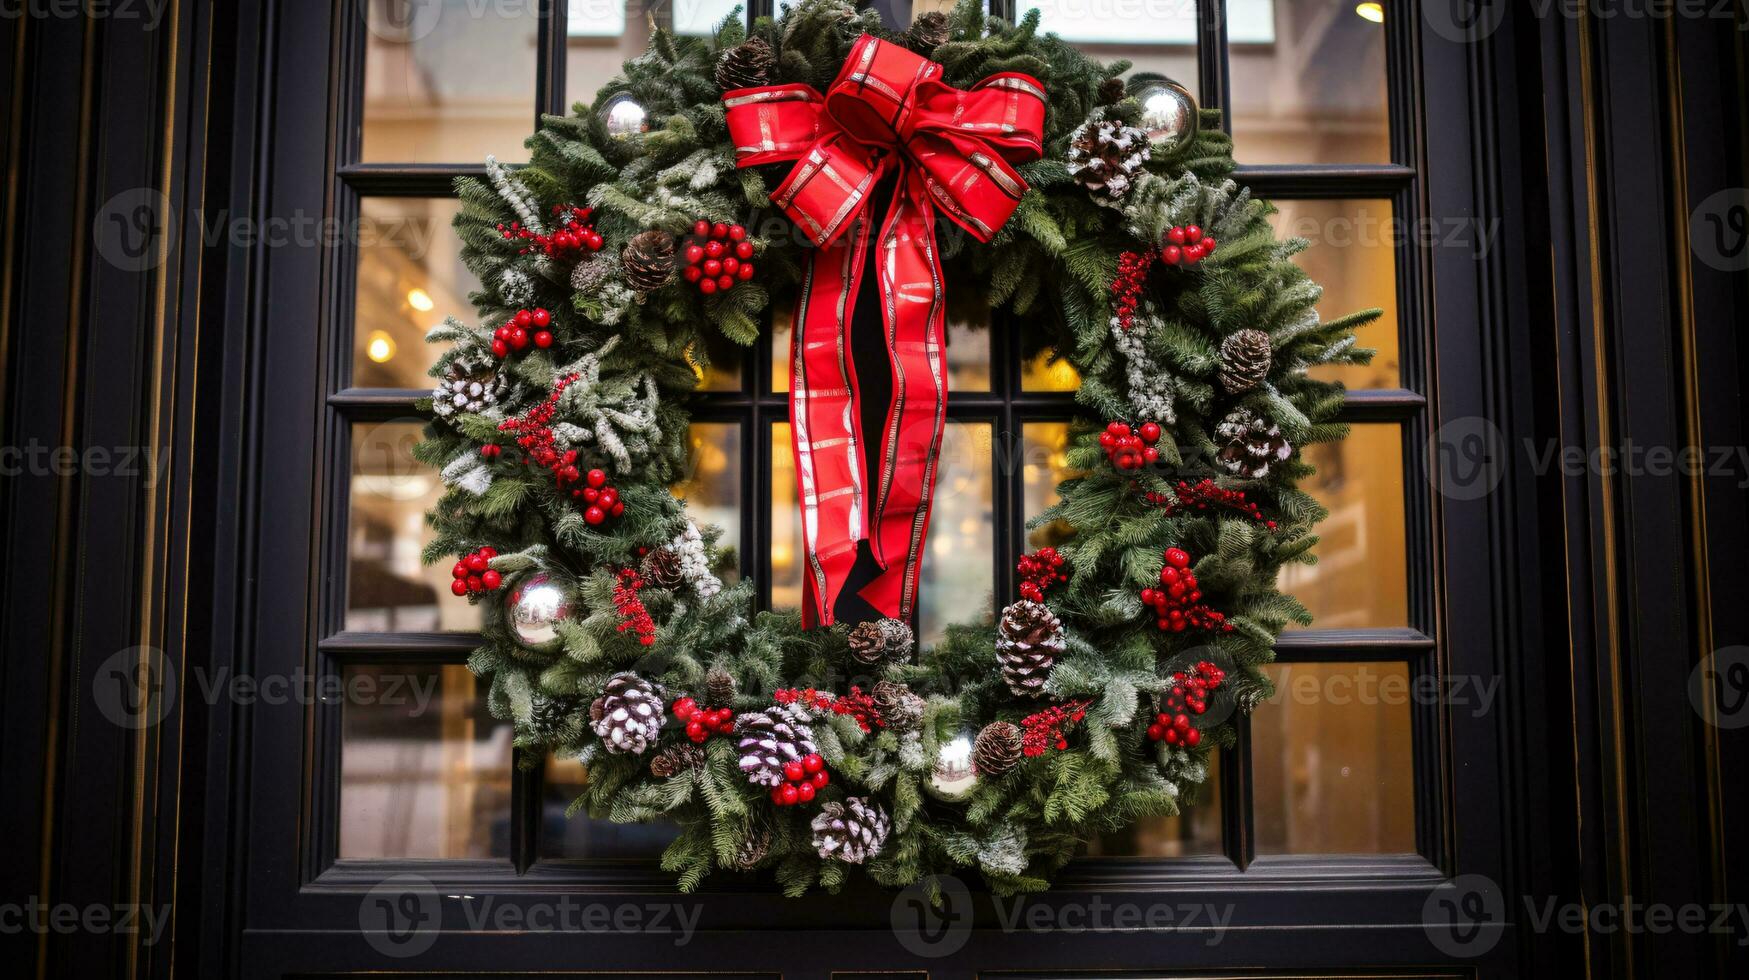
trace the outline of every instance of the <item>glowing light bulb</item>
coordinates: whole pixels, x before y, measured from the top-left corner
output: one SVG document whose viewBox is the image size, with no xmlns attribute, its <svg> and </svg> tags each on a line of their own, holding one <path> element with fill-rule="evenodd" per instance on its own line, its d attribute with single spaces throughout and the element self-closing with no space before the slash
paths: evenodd
<svg viewBox="0 0 1749 980">
<path fill-rule="evenodd" d="M 1373 23 L 1383 23 L 1385 16 L 1383 5 L 1375 0 L 1367 0 L 1358 4 L 1355 9 L 1355 13 L 1362 18 Z"/>
<path fill-rule="evenodd" d="M 371 333 L 367 338 L 366 353 L 371 360 L 378 363 L 384 363 L 392 359 L 396 352 L 396 345 L 394 341 L 386 332 L 379 330 Z"/>
<path fill-rule="evenodd" d="M 429 312 L 435 308 L 435 303 L 431 296 L 424 290 L 419 288 L 414 288 L 407 293 L 407 302 L 416 310 L 422 312 Z"/>
</svg>

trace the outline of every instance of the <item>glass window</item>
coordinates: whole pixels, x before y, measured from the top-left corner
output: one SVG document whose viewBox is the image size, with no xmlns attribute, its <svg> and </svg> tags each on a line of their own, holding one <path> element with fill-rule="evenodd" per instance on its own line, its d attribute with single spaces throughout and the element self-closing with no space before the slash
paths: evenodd
<svg viewBox="0 0 1749 980">
<path fill-rule="evenodd" d="M 1220 754 L 1216 750 L 1208 756 L 1209 774 L 1195 802 L 1184 802 L 1179 816 L 1149 818 L 1137 821 L 1122 830 L 1103 835 L 1087 843 L 1082 850 L 1083 855 L 1093 857 L 1128 857 L 1161 858 L 1222 854 L 1222 824 Z"/>
<path fill-rule="evenodd" d="M 1341 382 L 1351 390 L 1398 387 L 1401 383 L 1396 282 L 1396 248 L 1404 233 L 1395 220 L 1390 200 L 1272 200 L 1278 211 L 1271 221 L 1279 236 L 1305 238 L 1311 245 L 1295 258 L 1300 267 L 1324 289 L 1317 311 L 1326 319 L 1374 307 L 1384 310 L 1380 318 L 1357 332 L 1358 344 L 1377 351 L 1370 365 L 1324 365 L 1309 370 L 1310 377 Z"/>
<path fill-rule="evenodd" d="M 1240 164 L 1387 163 L 1390 158 L 1383 10 L 1391 4 L 1355 3 L 1351 0 L 1228 0 L 1232 129 Z"/>
<path fill-rule="evenodd" d="M 946 320 L 946 360 L 949 392 L 987 392 L 991 390 L 990 310 L 986 304 L 969 302 L 957 304 L 950 300 Z M 773 391 L 788 392 L 790 385 L 790 366 L 793 326 L 793 310 L 774 305 L 772 311 L 771 347 Z M 882 325 L 875 323 L 871 329 L 880 330 Z"/>
<path fill-rule="evenodd" d="M 346 630 L 365 632 L 475 631 L 481 624 L 481 608 L 450 593 L 451 564 L 423 565 L 420 554 L 433 535 L 424 515 L 444 493 L 438 474 L 411 456 L 423 432 L 423 421 L 405 419 L 381 423 L 353 423 L 348 544 Z"/>
<path fill-rule="evenodd" d="M 948 625 L 993 623 L 994 551 L 993 520 L 994 488 L 992 427 L 988 422 L 948 422 L 944 435 L 921 575 L 919 641 L 924 647 L 941 640 Z"/>
<path fill-rule="evenodd" d="M 1062 481 L 1078 474 L 1067 467 L 1066 456 L 1069 444 L 1069 424 L 1062 422 L 1036 422 L 1023 424 L 1022 452 L 1024 515 L 1028 521 L 1059 501 L 1058 487 Z M 1067 538 L 1069 528 L 1066 522 L 1056 521 L 1051 524 L 1027 531 L 1026 545 L 1029 550 L 1062 544 Z"/>
<path fill-rule="evenodd" d="M 674 495 L 686 501 L 689 518 L 702 529 L 714 525 L 724 532 L 716 544 L 725 550 L 721 567 L 713 570 L 729 583 L 739 578 L 737 553 L 741 545 L 741 516 L 742 430 L 738 423 L 713 423 L 692 423 L 690 428 L 688 468 L 685 478 L 671 489 Z"/>
<path fill-rule="evenodd" d="M 339 852 L 340 858 L 507 858 L 510 852 L 511 726 L 489 717 L 480 681 L 464 666 L 395 665 L 391 666 L 349 666 L 343 670 Z"/>
<path fill-rule="evenodd" d="M 656 859 L 680 831 L 676 825 L 664 823 L 623 824 L 592 817 L 580 810 L 567 818 L 567 810 L 583 791 L 587 778 L 586 770 L 577 759 L 562 759 L 549 754 L 545 765 L 541 809 L 539 853 L 542 858 L 575 859 Z"/>
<path fill-rule="evenodd" d="M 1090 56 L 1106 64 L 1125 59 L 1133 64 L 1132 72 L 1153 72 L 1175 79 L 1195 93 L 1198 87 L 1197 0 L 1016 0 L 1016 19 L 1035 9 L 1041 12 L 1040 31 L 1055 33 Z M 952 4 L 943 0 L 945 6 L 951 9 Z"/>
<path fill-rule="evenodd" d="M 1323 443 L 1305 447 L 1304 460 L 1317 468 L 1317 474 L 1301 485 L 1331 513 L 1317 528 L 1316 565 L 1290 564 L 1283 568 L 1277 585 L 1299 599 L 1314 615 L 1318 630 L 1408 626 L 1405 490 L 1401 430 L 1397 424 L 1361 424 L 1352 426 L 1350 437 L 1339 443 Z"/>
<path fill-rule="evenodd" d="M 1265 668 L 1278 690 L 1274 698 L 1251 716 L 1255 835 L 1257 854 L 1414 853 L 1415 844 L 1411 705 L 1413 698 L 1407 666 L 1401 663 L 1277 663 Z"/>
<path fill-rule="evenodd" d="M 506 163 L 528 160 L 523 144 L 535 122 L 538 3 L 480 3 L 475 0 L 365 0 L 367 23 L 362 122 L 362 161 L 368 163 L 477 163 L 490 153 Z"/>
<path fill-rule="evenodd" d="M 707 36 L 713 34 L 722 21 L 743 4 L 733 0 L 689 0 L 680 4 L 661 0 L 568 0 L 566 72 L 567 104 L 591 105 L 598 91 L 620 74 L 623 63 L 645 53 L 653 28 L 660 27 L 682 36 Z"/>
<path fill-rule="evenodd" d="M 435 382 L 426 373 L 445 348 L 424 342 L 425 334 L 447 316 L 473 319 L 469 295 L 480 283 L 461 261 L 461 241 L 450 226 L 461 205 L 454 199 L 372 197 L 360 201 L 353 337 L 353 388 L 430 389 Z"/>
</svg>

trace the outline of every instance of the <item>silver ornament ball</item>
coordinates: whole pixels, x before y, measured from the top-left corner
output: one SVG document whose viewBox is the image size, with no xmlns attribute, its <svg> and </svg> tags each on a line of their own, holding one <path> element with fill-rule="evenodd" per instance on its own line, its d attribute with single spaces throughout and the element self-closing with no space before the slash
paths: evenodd
<svg viewBox="0 0 1749 980">
<path fill-rule="evenodd" d="M 1199 125 L 1198 106 L 1188 90 L 1174 80 L 1147 82 L 1135 95 L 1140 103 L 1142 111 L 1140 125 L 1146 132 L 1151 146 L 1161 151 L 1176 151 L 1189 143 L 1197 133 Z"/>
<path fill-rule="evenodd" d="M 602 107 L 601 115 L 610 136 L 616 139 L 624 139 L 649 131 L 648 112 L 628 93 L 621 92 L 611 97 Z"/>
<path fill-rule="evenodd" d="M 978 785 L 978 777 L 973 764 L 974 732 L 964 732 L 941 744 L 939 753 L 930 777 L 928 788 L 931 794 L 947 802 L 955 802 L 965 799 Z"/>
<path fill-rule="evenodd" d="M 570 616 L 572 609 L 570 600 L 564 588 L 546 573 L 537 572 L 518 583 L 508 594 L 507 616 L 511 629 L 520 643 L 532 649 L 545 650 L 555 647 L 558 641 L 557 624 Z"/>
</svg>

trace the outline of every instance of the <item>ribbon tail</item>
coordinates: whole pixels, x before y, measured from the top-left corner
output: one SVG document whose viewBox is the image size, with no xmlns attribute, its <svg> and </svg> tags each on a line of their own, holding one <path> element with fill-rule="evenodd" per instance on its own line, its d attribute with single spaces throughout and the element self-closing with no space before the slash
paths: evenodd
<svg viewBox="0 0 1749 980">
<path fill-rule="evenodd" d="M 850 350 L 850 307 L 861 275 L 869 221 L 860 215 L 851 234 L 815 250 L 799 294 L 791 350 L 791 413 L 796 482 L 801 518 L 805 626 L 833 624 L 833 608 L 855 563 L 858 542 L 868 533 L 864 453 L 859 423 L 859 402 Z"/>
<path fill-rule="evenodd" d="M 877 247 L 877 271 L 888 355 L 892 373 L 892 396 L 881 440 L 883 454 L 871 517 L 871 543 L 884 572 L 861 592 L 862 596 L 885 615 L 908 620 L 914 613 L 944 429 L 947 388 L 943 341 L 945 315 L 942 273 L 935 247 L 934 217 L 920 172 L 910 169 L 882 227 Z"/>
</svg>

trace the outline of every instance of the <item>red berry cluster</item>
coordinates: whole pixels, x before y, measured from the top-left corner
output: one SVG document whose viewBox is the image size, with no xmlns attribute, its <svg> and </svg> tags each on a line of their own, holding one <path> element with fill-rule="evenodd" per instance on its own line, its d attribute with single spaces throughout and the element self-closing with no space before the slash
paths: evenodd
<svg viewBox="0 0 1749 980">
<path fill-rule="evenodd" d="M 831 709 L 834 713 L 851 717 L 863 732 L 870 732 L 875 728 L 887 728 L 887 721 L 880 715 L 873 702 L 872 696 L 863 692 L 858 686 L 851 686 L 847 694 L 835 699 Z"/>
<path fill-rule="evenodd" d="M 495 330 L 491 348 L 493 355 L 501 359 L 526 350 L 531 344 L 540 349 L 550 348 L 555 340 L 551 331 L 552 317 L 550 311 L 540 308 L 533 310 L 519 310 L 509 321 Z"/>
<path fill-rule="evenodd" d="M 1069 576 L 1061 571 L 1065 561 L 1055 548 L 1047 546 L 1029 554 L 1023 554 L 1016 564 L 1021 579 L 1018 590 L 1022 598 L 1035 602 L 1044 602 L 1044 592 L 1058 582 L 1066 582 Z"/>
<path fill-rule="evenodd" d="M 713 709 L 701 708 L 693 697 L 683 696 L 673 702 L 670 709 L 675 718 L 684 723 L 687 737 L 695 743 L 703 743 L 712 735 L 732 733 L 734 728 L 734 714 L 730 708 L 724 707 Z"/>
<path fill-rule="evenodd" d="M 519 254 L 528 254 L 537 250 L 546 256 L 562 259 L 575 257 L 576 253 L 583 251 L 598 252 L 604 247 L 604 240 L 591 224 L 592 208 L 559 205 L 553 207 L 553 213 L 559 220 L 555 229 L 548 234 L 537 234 L 514 221 L 508 225 L 498 224 L 498 229 L 505 240 L 521 240 L 528 243 L 519 250 Z"/>
<path fill-rule="evenodd" d="M 1160 253 L 1161 263 L 1171 266 L 1193 266 L 1212 253 L 1216 246 L 1216 240 L 1211 236 L 1207 236 L 1198 225 L 1172 227 L 1166 234 Z"/>
<path fill-rule="evenodd" d="M 1125 252 L 1120 255 L 1116 279 L 1111 286 L 1115 313 L 1120 326 L 1125 330 L 1129 329 L 1139 304 L 1151 262 L 1151 255 L 1135 252 Z"/>
<path fill-rule="evenodd" d="M 1049 749 L 1066 750 L 1068 746 L 1064 731 L 1067 726 L 1083 721 L 1087 707 L 1093 702 L 1089 699 L 1071 701 L 1051 707 L 1022 719 L 1022 753 L 1027 757 L 1035 757 L 1043 754 Z"/>
<path fill-rule="evenodd" d="M 803 689 L 788 688 L 775 691 L 772 699 L 778 704 L 787 705 L 800 703 L 803 707 L 815 710 L 831 710 L 835 700 L 831 695 L 820 692 L 813 688 Z"/>
<path fill-rule="evenodd" d="M 822 757 L 816 753 L 811 753 L 798 760 L 790 760 L 783 765 L 782 770 L 785 782 L 771 789 L 771 799 L 774 805 L 782 807 L 804 804 L 812 801 L 818 791 L 825 788 L 831 782 Z"/>
<path fill-rule="evenodd" d="M 755 254 L 755 247 L 744 226 L 698 220 L 693 227 L 693 235 L 685 244 L 683 252 L 687 265 L 682 274 L 686 281 L 695 285 L 701 293 L 708 295 L 732 289 L 736 283 L 752 279 L 755 274 L 755 265 L 751 260 Z"/>
<path fill-rule="evenodd" d="M 644 585 L 642 578 L 634 569 L 626 568 L 617 573 L 612 599 L 616 611 L 621 618 L 616 630 L 621 633 L 635 632 L 641 645 L 650 646 L 654 644 L 656 636 L 656 627 L 653 620 L 639 595 L 639 591 Z"/>
<path fill-rule="evenodd" d="M 590 526 L 599 526 L 610 518 L 617 518 L 623 515 L 626 506 L 619 498 L 617 488 L 607 485 L 607 473 L 598 469 L 592 469 L 584 477 L 585 487 L 572 489 L 572 497 L 582 499 L 587 506 L 583 517 Z"/>
<path fill-rule="evenodd" d="M 1183 480 L 1177 484 L 1172 495 L 1153 492 L 1147 494 L 1147 503 L 1164 509 L 1169 516 L 1188 511 L 1205 512 L 1214 509 L 1227 509 L 1236 511 L 1261 523 L 1270 530 L 1277 529 L 1276 521 L 1264 518 L 1257 504 L 1248 501 L 1243 491 L 1221 488 L 1211 479 L 1206 478 L 1193 485 Z"/>
<path fill-rule="evenodd" d="M 479 452 L 484 459 L 491 460 L 495 460 L 501 457 L 502 453 L 502 447 L 496 444 L 485 444 L 480 447 Z"/>
<path fill-rule="evenodd" d="M 1146 731 L 1151 741 L 1164 741 L 1170 745 L 1197 746 L 1201 739 L 1201 732 L 1192 726 L 1190 715 L 1202 715 L 1207 711 L 1208 697 L 1224 683 L 1225 672 L 1210 661 L 1200 661 L 1190 673 L 1180 671 L 1173 675 L 1175 685 L 1163 697 L 1162 708 Z"/>
<path fill-rule="evenodd" d="M 1156 445 L 1162 434 L 1162 429 L 1157 423 L 1150 421 L 1144 422 L 1133 429 L 1128 423 L 1113 420 L 1099 438 L 1099 442 L 1111 462 L 1120 470 L 1133 471 L 1158 461 L 1159 455 Z"/>
<path fill-rule="evenodd" d="M 460 558 L 452 568 L 452 593 L 457 596 L 485 593 L 499 588 L 502 582 L 501 573 L 489 567 L 489 560 L 497 555 L 496 549 L 486 545 Z"/>
<path fill-rule="evenodd" d="M 1160 574 L 1160 588 L 1144 588 L 1140 594 L 1141 601 L 1155 610 L 1158 628 L 1171 632 L 1182 632 L 1188 629 L 1203 629 L 1231 633 L 1232 625 L 1226 622 L 1224 614 L 1204 603 L 1196 577 L 1190 569 L 1191 559 L 1188 553 L 1178 548 L 1169 548 L 1165 550 L 1165 566 Z"/>
</svg>

